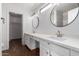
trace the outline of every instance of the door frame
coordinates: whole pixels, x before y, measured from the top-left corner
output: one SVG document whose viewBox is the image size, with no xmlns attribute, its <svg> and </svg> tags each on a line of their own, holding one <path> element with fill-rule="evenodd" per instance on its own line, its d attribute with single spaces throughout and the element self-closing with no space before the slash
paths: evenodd
<svg viewBox="0 0 79 59">
<path fill-rule="evenodd" d="M 0 57 L 2 54 L 2 44 L 3 46 L 2 41 L 2 18 L 1 20 L 2 14 L 2 4 L 0 2 Z"/>
</svg>

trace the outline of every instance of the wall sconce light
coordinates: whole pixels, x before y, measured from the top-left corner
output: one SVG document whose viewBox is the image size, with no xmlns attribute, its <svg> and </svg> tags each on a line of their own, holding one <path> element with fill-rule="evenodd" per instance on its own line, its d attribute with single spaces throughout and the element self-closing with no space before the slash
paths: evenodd
<svg viewBox="0 0 79 59">
<path fill-rule="evenodd" d="M 40 10 L 41 12 L 41 13 L 45 11 L 51 7 L 53 5 L 51 4 L 47 4 L 45 7 Z"/>
<path fill-rule="evenodd" d="M 41 11 L 41 13 L 45 11 L 51 7 L 52 6 L 53 7 L 57 5 L 59 5 L 59 3 L 51 3 L 49 4 L 48 4 L 43 8 L 39 11 Z"/>
</svg>

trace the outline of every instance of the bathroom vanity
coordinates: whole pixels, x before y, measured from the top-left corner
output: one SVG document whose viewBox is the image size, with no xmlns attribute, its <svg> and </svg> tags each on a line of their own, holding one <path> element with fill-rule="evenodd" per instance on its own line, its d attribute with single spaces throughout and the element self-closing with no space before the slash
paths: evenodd
<svg viewBox="0 0 79 59">
<path fill-rule="evenodd" d="M 35 34 L 29 33 L 25 33 L 24 35 L 25 43 L 31 50 L 37 48 L 36 45 L 35 41 L 38 41 L 39 43 L 40 52 L 40 56 L 79 56 L 79 40 L 78 39 L 74 39 L 66 37 L 57 37 L 53 35 L 40 34 L 36 33 Z"/>
</svg>

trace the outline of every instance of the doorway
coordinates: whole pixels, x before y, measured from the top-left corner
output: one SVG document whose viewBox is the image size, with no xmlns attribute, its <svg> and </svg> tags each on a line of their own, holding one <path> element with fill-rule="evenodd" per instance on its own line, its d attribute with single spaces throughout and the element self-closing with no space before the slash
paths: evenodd
<svg viewBox="0 0 79 59">
<path fill-rule="evenodd" d="M 10 41 L 14 39 L 22 39 L 22 15 L 20 14 L 18 14 L 10 12 L 9 15 L 10 19 L 9 17 L 10 21 L 9 19 L 9 41 Z"/>
<path fill-rule="evenodd" d="M 18 50 L 22 45 L 22 15 L 20 14 L 18 14 L 10 12 L 9 15 L 9 50 L 11 51 L 10 54 L 12 51 L 12 54 L 14 50 L 15 51 L 17 52 Z"/>
<path fill-rule="evenodd" d="M 11 12 L 9 14 L 9 50 L 6 50 L 2 51 L 2 55 L 5 56 L 12 55 L 16 55 L 18 53 L 18 48 L 19 50 L 22 45 L 22 15 L 20 14 L 18 14 Z M 17 53 L 15 53 L 16 51 Z"/>
</svg>

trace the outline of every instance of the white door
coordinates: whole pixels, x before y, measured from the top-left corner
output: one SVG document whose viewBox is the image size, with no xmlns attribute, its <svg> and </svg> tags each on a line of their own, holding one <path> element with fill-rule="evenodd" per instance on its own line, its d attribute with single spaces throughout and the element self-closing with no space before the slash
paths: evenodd
<svg viewBox="0 0 79 59">
<path fill-rule="evenodd" d="M 2 21 L 2 50 L 8 50 L 9 48 L 9 22 L 8 18 L 9 20 L 9 15 L 7 7 L 5 3 L 2 3 L 2 19 L 3 17 L 4 21 Z"/>
<path fill-rule="evenodd" d="M 47 41 L 40 40 L 40 56 L 49 56 L 49 46 Z"/>
<path fill-rule="evenodd" d="M 2 47 L 2 43 L 1 45 L 2 41 L 2 20 L 0 19 L 0 56 L 1 54 L 2 48 L 1 50 Z M 2 14 L 1 11 L 2 13 L 1 8 L 2 10 L 1 6 L 1 2 L 0 4 L 0 17 L 1 19 Z"/>
</svg>

